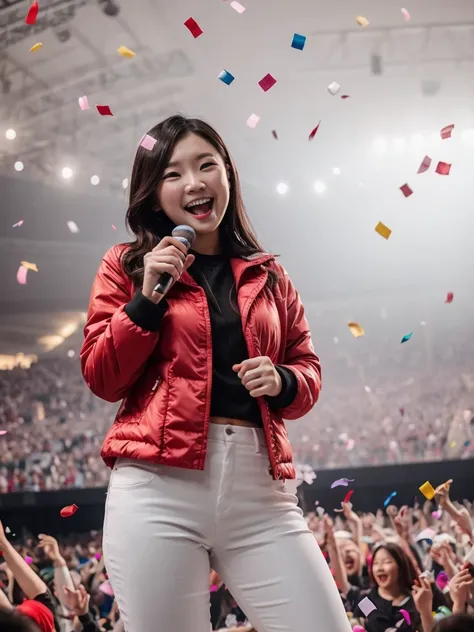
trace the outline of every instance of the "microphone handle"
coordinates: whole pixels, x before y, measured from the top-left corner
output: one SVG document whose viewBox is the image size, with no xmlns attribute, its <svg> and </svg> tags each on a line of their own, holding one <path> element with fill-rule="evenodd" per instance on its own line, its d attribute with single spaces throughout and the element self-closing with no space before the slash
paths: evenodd
<svg viewBox="0 0 474 632">
<path fill-rule="evenodd" d="M 164 295 L 170 288 L 173 282 L 173 278 L 168 272 L 164 272 L 161 276 L 158 282 L 154 288 L 154 292 Z"/>
</svg>

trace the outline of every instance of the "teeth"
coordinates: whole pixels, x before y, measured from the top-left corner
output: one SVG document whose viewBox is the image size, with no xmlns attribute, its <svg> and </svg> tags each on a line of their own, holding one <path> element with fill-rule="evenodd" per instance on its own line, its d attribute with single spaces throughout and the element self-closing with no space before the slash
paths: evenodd
<svg viewBox="0 0 474 632">
<path fill-rule="evenodd" d="M 186 205 L 186 208 L 188 208 L 206 203 L 210 202 L 211 200 L 211 198 L 201 198 L 203 199 L 196 200 Z"/>
</svg>

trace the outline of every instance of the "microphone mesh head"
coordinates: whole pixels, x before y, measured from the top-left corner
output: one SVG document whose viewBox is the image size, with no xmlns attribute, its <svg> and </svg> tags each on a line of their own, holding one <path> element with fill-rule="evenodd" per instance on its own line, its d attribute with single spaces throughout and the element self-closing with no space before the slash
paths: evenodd
<svg viewBox="0 0 474 632">
<path fill-rule="evenodd" d="M 189 248 L 191 248 L 196 238 L 196 234 L 193 228 L 187 225 L 179 225 L 174 228 L 172 232 L 172 237 L 184 239 L 189 243 Z"/>
</svg>

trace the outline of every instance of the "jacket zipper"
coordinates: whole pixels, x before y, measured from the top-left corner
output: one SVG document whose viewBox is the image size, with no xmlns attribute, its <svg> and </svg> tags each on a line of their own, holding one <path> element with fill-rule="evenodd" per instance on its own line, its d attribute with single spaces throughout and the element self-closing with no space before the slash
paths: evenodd
<svg viewBox="0 0 474 632">
<path fill-rule="evenodd" d="M 155 392 L 158 387 L 161 381 L 161 378 L 157 378 L 151 390 L 151 392 Z"/>
</svg>

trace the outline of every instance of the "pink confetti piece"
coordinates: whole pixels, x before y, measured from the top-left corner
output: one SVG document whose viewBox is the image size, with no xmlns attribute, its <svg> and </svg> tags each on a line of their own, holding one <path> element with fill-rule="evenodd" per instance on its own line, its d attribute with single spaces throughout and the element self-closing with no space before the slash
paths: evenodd
<svg viewBox="0 0 474 632">
<path fill-rule="evenodd" d="M 446 298 L 445 303 L 447 303 L 448 304 L 453 302 L 454 297 L 454 293 L 452 292 L 448 292 Z"/>
<path fill-rule="evenodd" d="M 16 223 L 11 227 L 14 228 L 21 227 L 23 225 L 24 221 L 25 220 L 20 220 L 20 221 Z"/>
<path fill-rule="evenodd" d="M 315 128 L 313 129 L 309 135 L 308 140 L 311 141 L 313 140 L 319 129 L 319 128 L 321 121 L 319 121 L 319 122 Z"/>
<path fill-rule="evenodd" d="M 418 169 L 417 173 L 420 174 L 425 172 L 430 168 L 432 160 L 428 155 L 426 155 L 423 160 Z"/>
<path fill-rule="evenodd" d="M 455 126 L 456 125 L 452 124 L 441 129 L 440 133 L 441 139 L 445 140 L 451 138 L 451 135 L 453 130 Z"/>
<path fill-rule="evenodd" d="M 113 116 L 113 114 L 109 106 L 107 105 L 96 105 L 96 108 L 98 112 L 101 116 Z"/>
<path fill-rule="evenodd" d="M 269 73 L 266 74 L 258 83 L 264 92 L 266 92 L 273 87 L 276 83 L 277 82 L 275 78 Z"/>
<path fill-rule="evenodd" d="M 117 230 L 116 226 L 112 224 L 112 228 L 115 230 Z"/>
<path fill-rule="evenodd" d="M 432 514 L 431 514 L 434 519 L 439 520 L 441 519 L 442 515 L 442 510 L 435 510 L 437 511 L 433 511 Z"/>
<path fill-rule="evenodd" d="M 109 581 L 106 581 L 99 585 L 99 590 L 106 595 L 110 597 L 114 597 L 114 592 L 112 587 Z"/>
<path fill-rule="evenodd" d="M 0 430 L 0 436 L 3 436 L 7 434 L 9 432 L 6 430 Z"/>
<path fill-rule="evenodd" d="M 331 489 L 333 489 L 339 486 L 348 486 L 350 482 L 354 482 L 356 480 L 354 479 L 341 478 L 336 480 L 331 484 Z"/>
<path fill-rule="evenodd" d="M 86 96 L 81 96 L 83 97 L 79 97 L 78 101 L 79 103 L 80 109 L 84 111 L 85 110 L 89 109 L 88 97 Z"/>
<path fill-rule="evenodd" d="M 246 9 L 243 5 L 238 2 L 234 0 L 234 1 L 231 2 L 230 5 L 234 10 L 240 14 L 242 14 Z"/>
<path fill-rule="evenodd" d="M 408 184 L 405 184 L 401 186 L 400 189 L 405 197 L 408 197 L 412 195 L 413 194 L 413 190 L 411 188 Z"/>
<path fill-rule="evenodd" d="M 405 20 L 405 21 L 409 21 L 411 17 L 407 9 L 405 8 L 401 8 L 401 12 Z"/>
<path fill-rule="evenodd" d="M 140 146 L 150 151 L 153 150 L 154 147 L 157 141 L 157 140 L 150 136 L 150 135 L 146 134 L 142 139 L 140 143 Z"/>
<path fill-rule="evenodd" d="M 26 557 L 24 558 L 27 565 L 31 565 L 33 562 L 33 561 L 32 557 L 28 556 L 24 556 Z"/>
<path fill-rule="evenodd" d="M 272 130 L 272 135 L 275 140 L 278 140 L 278 135 L 276 131 L 277 130 Z"/>
<path fill-rule="evenodd" d="M 448 176 L 450 174 L 451 164 L 440 161 L 437 166 L 435 171 L 439 174 Z"/>
<path fill-rule="evenodd" d="M 404 609 L 400 609 L 400 613 L 404 618 L 408 626 L 409 625 L 410 627 L 411 623 L 411 618 L 409 613 Z"/>
<path fill-rule="evenodd" d="M 252 128 L 253 129 L 255 128 L 260 120 L 260 118 L 257 114 L 253 113 L 248 117 L 247 122 L 248 127 Z"/>
<path fill-rule="evenodd" d="M 364 597 L 358 605 L 359 609 L 363 612 L 364 616 L 367 617 L 371 614 L 370 613 L 377 609 L 375 605 L 373 603 L 368 597 Z"/>
<path fill-rule="evenodd" d="M 28 270 L 25 266 L 21 265 L 19 266 L 17 273 L 17 282 L 22 285 L 26 285 L 27 281 L 27 274 Z"/>
<path fill-rule="evenodd" d="M 200 36 L 203 32 L 201 28 L 197 22 L 191 17 L 184 22 L 184 24 L 188 29 L 195 39 Z"/>
</svg>

